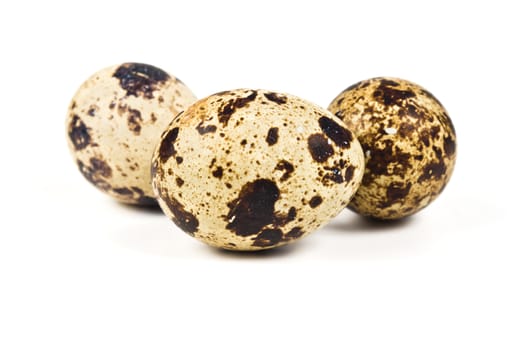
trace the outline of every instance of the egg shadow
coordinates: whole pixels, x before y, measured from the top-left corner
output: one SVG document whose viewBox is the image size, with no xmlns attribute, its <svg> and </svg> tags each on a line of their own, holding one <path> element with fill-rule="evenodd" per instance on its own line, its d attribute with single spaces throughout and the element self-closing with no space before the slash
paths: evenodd
<svg viewBox="0 0 524 350">
<path fill-rule="evenodd" d="M 125 210 L 129 212 L 138 212 L 142 213 L 159 215 L 164 214 L 158 203 L 157 203 L 150 205 L 139 205 L 120 202 L 116 202 L 115 205 L 117 207 Z"/>
<path fill-rule="evenodd" d="M 333 231 L 346 234 L 355 234 L 359 233 L 374 234 L 379 233 L 377 234 L 399 232 L 399 229 L 405 228 L 413 224 L 415 221 L 412 216 L 409 216 L 404 218 L 392 220 L 382 220 L 358 215 L 354 213 L 350 213 L 350 215 L 343 215 L 342 217 L 332 221 L 326 225 L 326 228 Z"/>
<path fill-rule="evenodd" d="M 267 259 L 280 258 L 288 256 L 295 253 L 295 251 L 301 247 L 303 242 L 293 242 L 290 244 L 274 248 L 254 251 L 240 251 L 230 250 L 213 247 L 208 247 L 212 254 L 216 256 L 235 259 Z"/>
</svg>

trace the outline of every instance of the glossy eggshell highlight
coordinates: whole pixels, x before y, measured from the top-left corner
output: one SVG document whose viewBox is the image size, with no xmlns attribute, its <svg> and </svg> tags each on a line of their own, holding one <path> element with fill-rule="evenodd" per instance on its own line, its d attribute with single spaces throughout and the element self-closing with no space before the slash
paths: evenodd
<svg viewBox="0 0 524 350">
<path fill-rule="evenodd" d="M 198 101 L 176 118 L 164 134 L 153 158 L 153 183 L 161 208 L 183 231 L 212 246 L 233 250 L 260 250 L 284 245 L 308 234 L 332 218 L 346 206 L 361 180 L 364 167 L 362 150 L 358 142 L 349 130 L 327 110 L 294 96 L 269 91 L 241 89 L 219 93 Z"/>
<path fill-rule="evenodd" d="M 450 179 L 456 160 L 456 135 L 452 122 L 443 106 L 430 92 L 415 84 L 405 80 L 394 78 L 374 78 L 354 84 L 337 96 L 327 108 L 348 126 L 356 135 L 362 146 L 366 161 L 366 168 L 361 185 L 348 207 L 360 214 L 379 219 L 398 219 L 414 214 L 428 205 L 440 194 Z"/>
<path fill-rule="evenodd" d="M 162 133 L 175 116 L 197 99 L 188 88 L 179 80 L 160 69 L 150 65 L 137 63 L 125 63 L 101 70 L 84 82 L 75 94 L 70 105 L 66 122 L 68 146 L 80 171 L 86 179 L 103 192 L 122 202 L 141 205 L 156 205 L 151 184 L 150 167 L 153 151 Z"/>
</svg>

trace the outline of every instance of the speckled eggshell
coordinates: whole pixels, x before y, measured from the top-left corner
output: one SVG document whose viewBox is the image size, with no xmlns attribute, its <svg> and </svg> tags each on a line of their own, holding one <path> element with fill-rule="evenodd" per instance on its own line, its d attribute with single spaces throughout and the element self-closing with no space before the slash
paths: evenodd
<svg viewBox="0 0 524 350">
<path fill-rule="evenodd" d="M 73 98 L 69 108 L 66 123 L 68 145 L 80 171 L 86 179 L 102 191 L 122 202 L 143 205 L 156 205 L 151 184 L 150 165 L 153 151 L 159 140 L 162 133 L 175 116 L 196 100 L 192 92 L 179 80 L 160 69 L 150 65 L 135 63 L 126 63 L 121 65 L 109 67 L 98 72 L 83 83 Z"/>
<path fill-rule="evenodd" d="M 197 102 L 175 119 L 163 136 L 153 158 L 153 183 L 161 208 L 183 231 L 210 245 L 231 250 L 258 250 L 272 248 L 292 242 L 316 229 L 340 212 L 348 203 L 361 180 L 364 164 L 362 149 L 353 134 L 328 111 L 294 96 L 262 90 L 250 90 L 240 89 L 216 94 Z"/>
<path fill-rule="evenodd" d="M 415 213 L 428 205 L 441 193 L 451 176 L 456 158 L 456 136 L 452 122 L 442 104 L 430 92 L 415 84 L 402 79 L 388 78 L 376 78 L 360 82 L 349 87 L 333 100 L 328 109 L 345 123 L 356 134 L 365 154 L 366 166 L 362 184 L 350 203 L 349 208 L 363 215 L 380 219 L 398 219 Z"/>
</svg>

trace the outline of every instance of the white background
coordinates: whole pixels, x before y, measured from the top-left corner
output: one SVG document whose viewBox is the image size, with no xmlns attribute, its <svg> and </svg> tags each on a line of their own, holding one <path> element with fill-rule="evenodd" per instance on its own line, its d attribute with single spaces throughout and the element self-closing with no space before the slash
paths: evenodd
<svg viewBox="0 0 524 350">
<path fill-rule="evenodd" d="M 0 349 L 300 349 L 524 349 L 524 253 L 522 170 L 524 56 L 522 52 L 524 23 L 517 1 L 470 2 L 340 1 L 290 2 L 278 1 L 208 2 L 189 0 L 177 2 L 89 1 L 81 3 L 50 1 L 4 1 L 0 6 L 0 150 L 1 154 L 0 285 Z M 382 75 L 406 78 L 422 85 L 442 100 L 453 120 L 458 134 L 458 157 L 455 173 L 444 193 L 423 212 L 399 224 L 372 225 L 346 210 L 327 226 L 292 246 L 261 254 L 236 254 L 214 250 L 182 233 L 158 211 L 142 211 L 113 202 L 89 185 L 77 170 L 67 150 L 64 124 L 68 102 L 82 81 L 102 67 L 129 61 L 151 63 L 180 77 L 199 97 L 235 87 L 266 88 L 291 93 L 325 106 L 343 89 L 360 80 Z"/>
</svg>

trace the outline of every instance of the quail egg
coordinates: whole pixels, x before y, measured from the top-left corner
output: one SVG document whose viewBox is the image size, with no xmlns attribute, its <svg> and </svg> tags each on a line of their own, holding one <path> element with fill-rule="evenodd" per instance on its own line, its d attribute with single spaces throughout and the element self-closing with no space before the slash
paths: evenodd
<svg viewBox="0 0 524 350">
<path fill-rule="evenodd" d="M 70 105 L 66 122 L 68 146 L 80 171 L 86 179 L 103 192 L 122 202 L 141 205 L 156 205 L 151 184 L 150 168 L 152 153 L 163 131 L 178 113 L 188 107 L 196 98 L 193 94 L 181 81 L 162 70 L 151 65 L 136 63 L 125 63 L 101 70 L 84 82 L 75 94 Z"/>
<path fill-rule="evenodd" d="M 414 214 L 432 202 L 442 191 L 450 179 L 456 159 L 456 134 L 451 120 L 442 104 L 428 91 L 417 85 L 405 80 L 393 78 L 374 78 L 352 85 L 336 97 L 327 108 L 348 126 L 356 135 L 362 146 L 365 155 L 366 165 L 362 183 L 348 207 L 360 214 L 379 219 L 397 219 Z"/>
<path fill-rule="evenodd" d="M 292 242 L 320 227 L 344 208 L 359 185 L 364 169 L 364 157 L 359 143 L 350 131 L 328 111 L 302 99 L 286 94 L 263 90 L 240 89 L 215 94 L 198 101 L 174 119 L 163 135 L 154 155 L 152 167 L 153 185 L 161 207 L 180 229 L 209 245 L 230 250 L 258 250 L 276 247 Z"/>
</svg>

